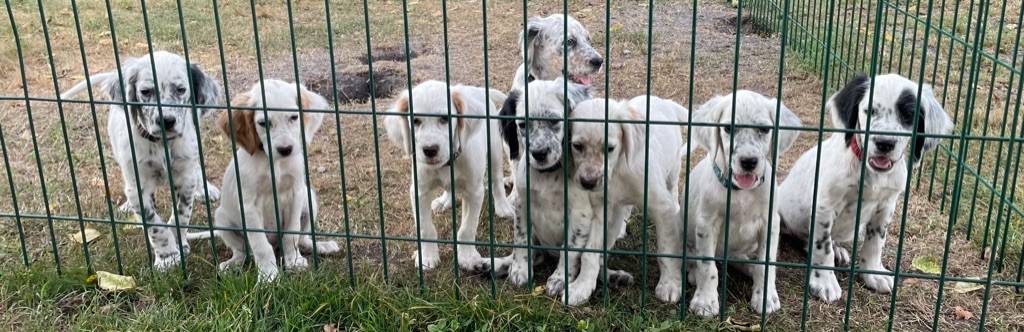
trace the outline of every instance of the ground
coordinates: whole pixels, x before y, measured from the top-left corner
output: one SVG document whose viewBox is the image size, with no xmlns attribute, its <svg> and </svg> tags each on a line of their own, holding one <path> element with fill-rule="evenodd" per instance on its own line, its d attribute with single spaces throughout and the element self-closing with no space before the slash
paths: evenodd
<svg viewBox="0 0 1024 332">
<path fill-rule="evenodd" d="M 167 317 L 182 321 L 184 329 L 319 328 L 329 323 L 352 330 L 425 329 L 428 325 L 467 328 L 630 329 L 704 330 L 728 325 L 687 316 L 683 322 L 674 322 L 686 306 L 662 304 L 651 296 L 658 276 L 656 259 L 639 254 L 611 256 L 610 266 L 631 271 L 638 282 L 623 289 L 598 290 L 587 306 L 566 309 L 556 301 L 510 285 L 505 279 L 466 275 L 455 270 L 450 245 L 442 245 L 442 269 L 420 273 L 412 264 L 416 236 L 407 202 L 408 160 L 383 137 L 375 111 L 386 111 L 392 99 L 353 100 L 345 92 L 338 95 L 340 115 L 329 119 L 309 149 L 311 183 L 322 201 L 316 230 L 343 244 L 342 254 L 317 259 L 318 271 L 296 274 L 272 286 L 254 286 L 253 270 L 217 276 L 215 265 L 230 253 L 218 242 L 194 242 L 187 269 L 165 274 L 150 272 L 141 230 L 107 222 L 129 218 L 115 209 L 124 200 L 121 181 L 106 140 L 104 108 L 18 98 L 49 98 L 84 78 L 86 64 L 91 74 L 115 68 L 114 36 L 119 57 L 145 55 L 148 46 L 184 54 L 180 24 L 184 24 L 188 56 L 223 84 L 229 97 L 247 89 L 260 75 L 301 81 L 332 99 L 330 73 L 335 72 L 352 82 L 364 75 L 367 49 L 375 49 L 375 70 L 392 74 L 387 83 L 403 90 L 408 80 L 437 79 L 507 90 L 520 57 L 516 38 L 523 25 L 522 2 L 487 2 L 487 45 L 480 22 L 484 15 L 480 2 L 408 1 L 371 1 L 365 10 L 358 4 L 331 3 L 331 52 L 323 2 L 301 1 L 261 1 L 255 7 L 226 1 L 216 8 L 206 1 L 183 0 L 182 18 L 173 2 L 139 3 L 115 0 L 112 18 L 116 36 L 110 32 L 107 10 L 101 2 L 77 3 L 77 9 L 57 1 L 44 1 L 45 26 L 36 3 L 9 2 L 0 39 L 11 46 L 16 26 L 20 44 L 0 49 L 0 69 L 12 79 L 0 80 L 0 127 L 4 141 L 5 174 L 0 181 L 0 266 L 12 273 L 0 285 L 0 325 L 21 329 L 157 329 Z M 695 18 L 693 2 L 657 1 L 648 50 L 648 2 L 620 1 L 606 7 L 603 1 L 579 0 L 568 3 L 568 10 L 587 27 L 607 66 L 593 88 L 601 96 L 626 98 L 647 93 L 675 100 L 692 111 L 710 97 L 739 88 L 781 98 L 809 128 L 779 163 L 780 181 L 800 153 L 817 143 L 823 101 L 836 87 L 823 82 L 813 59 L 792 54 L 782 58 L 780 32 L 744 19 L 736 36 L 737 10 L 718 1 L 700 1 Z M 945 282 L 940 308 L 936 311 L 939 281 L 926 278 L 902 278 L 896 297 L 874 293 L 839 273 L 845 294 L 840 304 L 826 304 L 804 295 L 806 268 L 781 267 L 778 284 L 784 309 L 767 317 L 767 330 L 809 329 L 841 330 L 847 317 L 850 329 L 932 330 L 978 329 L 983 299 L 988 296 L 986 329 L 1017 330 L 1024 328 L 1021 296 L 1008 286 L 960 293 L 952 281 Z M 984 236 L 964 237 L 965 230 L 980 232 L 982 222 L 997 219 L 990 196 L 961 201 L 957 223 L 948 228 L 953 179 L 945 153 L 921 167 L 922 183 L 914 186 L 890 233 L 903 232 L 901 251 L 891 236 L 884 264 L 915 276 L 928 275 L 910 266 L 913 258 L 945 256 L 948 276 L 984 279 L 990 268 Z M 202 127 L 205 171 L 216 185 L 231 157 L 229 139 L 208 122 Z M 747 307 L 750 279 L 731 273 L 727 278 L 725 318 L 750 324 L 762 320 Z M 106 293 L 83 283 L 91 268 L 138 276 L 141 286 L 135 293 Z M 653 228 L 635 215 L 618 250 L 654 251 Z M 510 222 L 484 214 L 478 240 L 511 243 Z M 993 273 L 992 280 L 1018 281 L 1020 230 L 1012 228 L 1005 270 Z M 780 261 L 805 264 L 804 253 L 786 242 L 780 246 Z M 85 226 L 104 234 L 86 247 L 68 238 Z M 561 13 L 560 4 L 530 4 L 528 16 Z M 192 223 L 206 226 L 215 203 L 196 207 Z M 444 240 L 452 237 L 450 213 L 434 219 Z M 555 267 L 546 264 L 536 271 L 538 287 Z M 1013 119 L 985 117 L 994 130 Z M 408 78 L 404 58 L 406 30 L 411 57 Z M 995 164 L 978 159 L 978 168 L 990 175 Z M 937 92 L 956 85 L 948 74 Z M 956 308 L 972 312 L 975 317 L 963 320 Z M 683 169 L 690 169 L 703 156 L 694 155 Z M 254 41 L 254 23 L 259 31 L 259 52 Z"/>
</svg>

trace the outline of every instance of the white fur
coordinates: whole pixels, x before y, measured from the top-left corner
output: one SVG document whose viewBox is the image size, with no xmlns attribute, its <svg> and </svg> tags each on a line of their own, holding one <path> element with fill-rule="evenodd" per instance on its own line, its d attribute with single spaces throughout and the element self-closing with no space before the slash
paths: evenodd
<svg viewBox="0 0 1024 332">
<path fill-rule="evenodd" d="M 574 163 L 571 186 L 583 188 L 588 197 L 592 219 L 570 218 L 570 245 L 575 249 L 585 248 L 595 250 L 612 249 L 619 236 L 606 236 L 604 219 L 605 207 L 612 216 L 607 225 L 617 235 L 624 224 L 624 216 L 615 216 L 615 212 L 628 211 L 629 207 L 647 205 L 647 211 L 657 227 L 658 252 L 664 254 L 681 253 L 682 245 L 678 197 L 683 142 L 681 125 L 649 124 L 642 123 L 646 119 L 658 122 L 689 122 L 689 112 L 683 107 L 669 100 L 653 97 L 640 96 L 628 101 L 593 99 L 582 102 L 573 110 L 572 119 L 601 120 L 601 122 L 581 121 L 572 123 L 570 140 Z M 595 289 L 598 276 L 602 271 L 602 253 L 572 251 L 567 258 L 572 266 L 579 259 L 579 273 L 570 275 L 567 304 L 577 305 L 587 300 Z M 665 302 L 677 302 L 681 294 L 681 260 L 659 257 L 661 275 L 655 295 Z M 621 284 L 631 282 L 633 277 L 623 271 L 608 270 L 609 284 Z M 549 279 L 549 293 L 562 294 L 562 287 L 552 288 L 552 279 L 564 278 L 560 269 L 556 269 L 556 275 Z M 633 123 L 605 123 L 606 119 L 637 122 Z M 603 190 L 606 178 L 608 191 Z M 565 282 L 554 282 L 559 286 Z M 606 118 L 606 101 L 608 105 Z"/>
<path fill-rule="evenodd" d="M 777 101 L 750 91 L 742 90 L 730 95 L 714 97 L 693 114 L 693 140 L 708 151 L 708 155 L 691 171 L 689 187 L 689 214 L 686 220 L 690 257 L 730 257 L 771 263 L 776 260 L 780 219 L 774 208 L 769 205 L 769 197 L 776 188 L 773 178 L 775 170 L 772 164 L 772 154 L 783 154 L 796 139 L 797 131 L 780 129 L 775 136 L 773 126 L 800 126 L 799 119 L 786 106 L 776 109 Z M 692 260 L 688 265 L 690 283 L 695 284 L 696 289 L 688 309 L 701 316 L 713 316 L 719 314 L 718 271 L 713 260 Z M 756 312 L 766 314 L 781 309 L 775 283 L 775 266 L 762 264 L 740 264 L 739 269 L 753 278 L 750 307 Z M 727 188 L 712 171 L 716 163 L 731 185 L 741 189 Z M 755 161 L 752 167 L 744 168 L 742 160 Z M 729 211 L 729 228 L 725 228 L 725 211 Z M 725 248 L 723 239 L 728 231 L 729 247 Z M 697 123 L 709 123 L 722 125 L 697 127 Z M 758 125 L 762 128 L 744 128 L 740 125 Z M 773 139 L 777 139 L 777 150 L 773 149 Z M 732 122 L 738 126 L 730 131 L 729 127 Z M 726 201 L 731 190 L 731 201 Z M 754 181 L 741 181 L 753 177 Z M 780 118 L 776 122 L 777 110 Z"/>
<path fill-rule="evenodd" d="M 920 100 L 916 98 L 919 86 L 910 80 L 894 74 L 875 76 L 872 100 L 874 104 L 870 131 L 901 132 L 908 135 L 900 136 L 871 133 L 868 144 L 864 144 L 870 81 L 865 77 L 860 77 L 849 84 L 846 88 L 832 96 L 826 106 L 832 114 L 834 126 L 862 131 L 850 136 L 862 149 L 865 163 L 852 152 L 846 133 L 835 133 L 820 145 L 805 152 L 796 163 L 787 178 L 779 188 L 779 210 L 787 231 L 809 241 L 813 264 L 828 267 L 852 262 L 848 252 L 834 242 L 851 242 L 856 234 L 861 234 L 862 247 L 853 261 L 857 261 L 860 269 L 889 272 L 882 264 L 881 259 L 886 234 L 898 200 L 904 193 L 908 172 L 906 158 L 911 133 L 916 130 L 911 124 L 901 120 L 899 112 L 901 95 L 907 94 L 920 101 L 925 131 L 918 134 L 946 134 L 952 130 L 953 124 L 934 96 L 929 86 L 923 86 Z M 837 301 L 842 295 L 842 290 L 832 270 L 816 269 L 810 273 L 810 293 L 826 302 Z M 892 276 L 867 273 L 859 273 L 860 277 L 867 287 L 881 293 L 889 293 L 894 285 Z M 940 142 L 938 138 L 927 138 L 923 140 L 922 152 L 932 149 Z M 894 148 L 887 152 L 877 148 L 880 141 L 894 142 Z M 814 212 L 814 234 L 810 234 L 812 207 Z M 820 166 L 818 177 L 814 177 L 816 163 Z M 888 170 L 876 168 L 891 163 Z M 816 200 L 813 194 L 816 182 L 818 187 Z M 857 211 L 859 191 L 861 210 Z M 821 158 L 816 159 L 820 147 Z"/>
<path fill-rule="evenodd" d="M 504 100 L 505 94 L 490 89 L 491 101 L 487 100 L 484 88 L 458 85 L 448 88 L 444 82 L 426 81 L 412 88 L 411 99 L 408 92 L 403 93 L 390 111 L 401 113 L 410 112 L 416 116 L 390 115 L 385 117 L 384 123 L 391 141 L 414 159 L 415 166 L 409 165 L 418 182 L 410 184 L 410 198 L 414 214 L 418 213 L 413 222 L 418 226 L 422 239 L 437 240 L 437 232 L 432 220 L 430 203 L 432 192 L 442 188 L 446 193 L 433 201 L 433 205 L 444 204 L 450 207 L 452 198 L 447 191 L 452 186 L 451 169 L 446 164 L 454 154 L 458 156 L 451 165 L 454 169 L 454 186 L 457 193 L 463 195 L 462 221 L 456 238 L 461 242 L 476 242 L 477 228 L 484 198 L 488 195 L 483 186 L 489 163 L 493 167 L 490 178 L 496 216 L 503 218 L 514 217 L 514 210 L 506 199 L 501 179 L 503 172 L 503 148 L 500 138 L 498 119 L 488 120 L 480 118 L 462 118 L 457 116 L 480 116 L 497 114 L 494 100 Z M 474 245 L 460 242 L 457 246 L 459 266 L 468 271 L 483 272 L 490 269 L 490 260 L 482 258 Z M 437 244 L 433 242 L 424 242 L 414 255 L 414 261 L 424 269 L 436 268 L 440 260 Z M 490 132 L 486 130 L 486 121 L 490 121 Z"/>
<path fill-rule="evenodd" d="M 317 197 L 306 181 L 305 154 L 304 144 L 309 144 L 322 123 L 324 115 L 318 112 L 285 112 L 280 109 L 300 109 L 300 97 L 303 110 L 324 110 L 330 107 L 324 98 L 308 90 L 303 86 L 277 80 L 267 79 L 253 86 L 251 90 L 233 98 L 232 105 L 244 107 L 278 109 L 274 110 L 235 110 L 230 123 L 226 112 L 222 115 L 221 126 L 229 136 L 234 136 L 239 147 L 235 159 L 226 169 L 223 180 L 224 197 L 216 212 L 217 227 L 245 228 L 246 232 L 231 230 L 217 230 L 217 235 L 232 249 L 233 255 L 229 260 L 220 263 L 219 268 L 223 270 L 243 262 L 246 255 L 246 241 L 250 247 L 262 281 L 273 281 L 279 273 L 274 249 L 278 242 L 278 231 L 301 232 L 306 234 L 284 234 L 281 240 L 285 269 L 300 270 L 307 267 L 307 260 L 300 254 L 300 250 L 320 254 L 328 254 L 340 250 L 336 241 L 317 241 L 315 249 L 310 235 L 311 225 L 317 214 Z M 246 142 L 242 131 L 255 134 L 254 141 Z M 236 165 L 242 178 L 236 178 Z"/>
<path fill-rule="evenodd" d="M 195 64 L 188 66 L 182 57 L 162 51 L 138 58 L 127 59 L 119 74 L 115 71 L 96 74 L 60 95 L 62 99 L 68 99 L 92 86 L 100 88 L 113 102 L 128 102 L 127 108 L 117 104 L 110 105 L 107 128 L 115 160 L 119 163 L 125 186 L 126 203 L 121 206 L 122 211 L 133 211 L 147 227 L 154 256 L 154 267 L 162 270 L 177 264 L 191 251 L 188 242 L 176 240 L 203 237 L 205 233 L 187 234 L 186 229 L 178 227 L 175 233 L 160 225 L 165 224 L 155 209 L 154 192 L 158 186 L 168 186 L 168 165 L 172 176 L 177 205 L 168 225 L 189 226 L 193 200 L 205 198 L 198 147 L 198 137 L 191 105 L 213 105 L 220 99 L 220 87 Z M 217 200 L 221 192 L 214 185 L 206 183 L 210 200 Z M 155 103 L 163 105 L 132 105 L 132 103 Z M 206 109 L 195 109 L 198 114 L 204 114 Z M 159 83 L 154 81 L 154 69 Z"/>
</svg>

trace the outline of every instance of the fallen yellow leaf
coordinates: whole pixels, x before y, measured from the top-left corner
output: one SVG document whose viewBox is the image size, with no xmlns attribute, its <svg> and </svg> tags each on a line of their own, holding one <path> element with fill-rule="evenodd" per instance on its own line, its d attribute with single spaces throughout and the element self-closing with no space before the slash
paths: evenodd
<svg viewBox="0 0 1024 332">
<path fill-rule="evenodd" d="M 77 243 L 90 243 L 94 241 L 104 234 L 97 230 L 90 228 L 84 228 L 84 240 L 82 235 L 83 231 L 76 231 L 68 235 L 69 239 Z"/>
<path fill-rule="evenodd" d="M 956 282 L 953 289 L 954 292 L 962 294 L 984 289 L 986 285 L 976 283 L 968 282 Z"/>
<path fill-rule="evenodd" d="M 97 281 L 98 287 L 101 289 L 109 291 L 117 291 L 136 290 L 136 282 L 134 278 L 135 277 L 119 275 L 103 271 L 97 271 L 95 276 Z"/>
<path fill-rule="evenodd" d="M 536 286 L 531 293 L 532 296 L 540 296 L 544 293 L 545 289 L 545 286 Z"/>
<path fill-rule="evenodd" d="M 955 314 L 958 319 L 969 320 L 973 318 L 973 313 L 970 311 L 960 306 L 956 306 L 954 309 Z"/>
<path fill-rule="evenodd" d="M 719 327 L 719 331 L 739 331 L 754 332 L 758 332 L 762 331 L 760 324 L 754 323 L 749 323 L 738 321 L 733 320 L 732 317 L 727 317 L 723 325 Z"/>
</svg>

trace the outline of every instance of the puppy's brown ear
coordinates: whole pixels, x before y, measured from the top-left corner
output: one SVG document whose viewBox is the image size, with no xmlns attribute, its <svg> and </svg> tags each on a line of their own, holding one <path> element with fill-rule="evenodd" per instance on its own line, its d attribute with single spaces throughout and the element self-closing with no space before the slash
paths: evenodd
<svg viewBox="0 0 1024 332">
<path fill-rule="evenodd" d="M 465 119 L 460 115 L 464 115 L 466 106 L 461 93 L 457 91 L 452 91 L 451 96 L 452 104 L 454 105 L 454 109 L 457 114 L 461 116 L 454 120 L 456 124 L 456 132 L 458 136 L 460 145 L 467 137 L 468 133 L 466 129 Z M 456 145 L 455 148 L 459 148 Z"/>
<path fill-rule="evenodd" d="M 235 140 L 236 144 L 251 155 L 258 151 L 260 143 L 256 130 L 254 120 L 255 111 L 251 110 L 233 110 L 230 112 L 223 112 L 220 117 L 219 122 L 219 126 L 224 133 Z M 244 93 L 236 96 L 230 103 L 234 106 L 239 106 L 250 107 L 254 106 L 250 93 Z"/>
<path fill-rule="evenodd" d="M 309 90 L 304 86 L 300 85 L 303 114 L 303 123 L 305 127 L 305 139 L 307 143 L 311 141 L 314 135 L 319 129 L 323 122 L 324 114 L 322 111 L 331 108 L 325 98 Z M 317 110 L 311 113 L 310 110 Z"/>
<path fill-rule="evenodd" d="M 627 165 L 635 171 L 641 171 L 645 168 L 643 154 L 644 150 L 645 124 L 636 122 L 619 122 L 620 130 L 620 145 L 621 153 Z M 621 103 L 610 107 L 616 107 L 611 115 L 613 119 L 617 120 L 634 121 L 643 121 L 646 117 L 626 102 Z"/>
<path fill-rule="evenodd" d="M 409 109 L 408 105 L 409 101 L 407 91 L 397 100 L 389 111 L 405 115 L 388 115 L 383 117 L 383 123 L 389 139 L 407 155 L 412 154 L 412 149 L 410 135 L 410 127 L 408 117 Z"/>
</svg>

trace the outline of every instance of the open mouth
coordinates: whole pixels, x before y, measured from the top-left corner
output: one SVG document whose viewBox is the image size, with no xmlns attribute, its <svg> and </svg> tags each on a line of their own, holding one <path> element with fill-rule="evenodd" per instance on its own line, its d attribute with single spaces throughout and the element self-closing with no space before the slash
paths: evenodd
<svg viewBox="0 0 1024 332">
<path fill-rule="evenodd" d="M 749 173 L 747 174 L 739 175 L 735 175 L 733 178 L 734 183 L 738 186 L 743 189 L 748 189 L 754 187 L 757 183 L 757 177 L 753 174 Z"/>
<path fill-rule="evenodd" d="M 570 80 L 575 83 L 587 86 L 590 86 L 591 82 L 589 75 L 570 75 Z"/>
<path fill-rule="evenodd" d="M 882 156 L 876 156 L 868 159 L 868 164 L 875 169 L 881 171 L 887 171 L 891 169 L 893 165 L 892 160 L 886 157 Z"/>
</svg>

